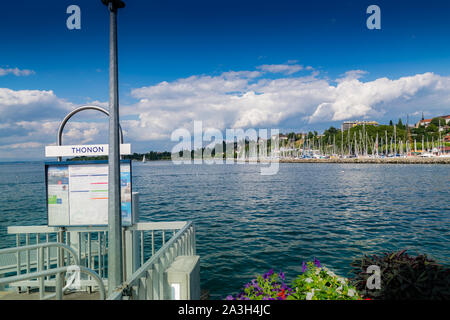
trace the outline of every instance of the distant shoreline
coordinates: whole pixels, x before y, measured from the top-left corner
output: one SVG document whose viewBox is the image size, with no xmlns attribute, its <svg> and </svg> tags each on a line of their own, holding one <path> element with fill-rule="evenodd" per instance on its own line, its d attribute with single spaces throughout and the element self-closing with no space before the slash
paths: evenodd
<svg viewBox="0 0 450 320">
<path fill-rule="evenodd" d="M 419 157 L 410 157 L 408 158 L 357 158 L 335 159 L 279 159 L 279 163 L 334 163 L 349 164 L 347 163 L 356 164 L 450 164 L 450 157 L 423 158 Z M 22 164 L 41 162 L 43 163 L 49 160 L 23 160 L 19 161 L 11 160 L 7 161 L 3 160 L 0 164 Z M 153 162 L 157 162 L 172 161 L 171 159 L 158 159 L 156 160 L 146 160 L 147 163 Z M 257 162 L 264 163 L 269 163 L 271 160 L 260 160 Z M 131 160 L 136 163 L 142 162 L 142 160 L 135 160 Z M 234 159 L 236 163 L 237 162 L 242 162 L 243 161 Z M 86 159 L 80 159 L 81 161 Z M 249 160 L 244 161 L 249 162 Z M 250 162 L 254 162 L 253 160 Z"/>
<path fill-rule="evenodd" d="M 278 163 L 330 163 L 353 164 L 450 164 L 450 157 L 434 158 L 408 157 L 410 158 L 361 158 L 329 159 L 279 159 Z M 250 160 L 243 161 L 234 159 L 235 163 L 249 162 L 254 163 L 254 160 Z M 164 160 L 148 160 L 147 162 L 167 161 L 171 161 L 169 158 Z M 270 163 L 270 160 L 259 160 L 256 162 L 263 163 Z M 225 158 L 223 163 L 226 163 Z"/>
<path fill-rule="evenodd" d="M 335 159 L 280 159 L 279 163 L 336 163 L 375 164 L 450 164 L 450 157 L 434 158 L 408 157 L 410 158 L 357 158 Z"/>
</svg>

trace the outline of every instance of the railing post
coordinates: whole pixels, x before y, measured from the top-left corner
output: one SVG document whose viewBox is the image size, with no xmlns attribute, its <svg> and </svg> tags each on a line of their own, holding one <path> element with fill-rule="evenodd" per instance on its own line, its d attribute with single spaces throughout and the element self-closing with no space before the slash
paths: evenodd
<svg viewBox="0 0 450 320">
<path fill-rule="evenodd" d="M 62 290 L 63 286 L 63 282 L 62 280 L 63 274 L 61 273 L 57 273 L 56 276 L 56 300 L 62 300 L 63 293 Z"/>
<path fill-rule="evenodd" d="M 38 251 L 38 270 L 39 272 L 43 272 L 44 270 L 44 249 L 42 246 Z M 45 280 L 43 276 L 42 276 L 40 277 L 39 278 L 39 292 L 40 298 L 42 301 L 45 295 L 45 287 L 44 280 Z"/>
<path fill-rule="evenodd" d="M 30 273 L 30 252 L 28 249 L 26 252 L 26 272 L 29 273 Z M 25 244 L 26 246 L 30 245 L 30 238 L 29 234 L 26 234 L 26 239 Z"/>
<path fill-rule="evenodd" d="M 196 251 L 196 237 L 195 226 L 196 225 L 192 224 L 192 255 L 196 255 L 197 254 Z"/>
<path fill-rule="evenodd" d="M 152 276 L 153 283 L 152 288 L 153 286 L 153 295 L 152 295 L 154 300 L 160 300 L 159 282 L 159 278 L 161 270 L 160 264 L 157 262 L 155 262 L 154 267 L 153 278 Z"/>
<path fill-rule="evenodd" d="M 138 269 L 139 265 L 139 242 L 138 231 L 136 230 L 125 229 L 125 249 L 126 255 L 125 259 L 126 267 L 126 280 Z M 132 226 L 136 226 L 139 221 L 139 192 L 132 192 Z"/>
<path fill-rule="evenodd" d="M 153 300 L 153 281 L 154 273 L 153 268 L 147 271 L 146 284 L 146 300 Z"/>
<path fill-rule="evenodd" d="M 79 238 L 80 240 L 79 232 L 70 232 L 69 235 L 69 242 L 71 247 L 76 251 L 78 251 L 79 247 Z"/>
<path fill-rule="evenodd" d="M 17 259 L 17 275 L 19 276 L 21 273 L 21 254 L 22 253 L 18 252 L 16 257 Z M 18 233 L 16 236 L 16 245 L 17 247 L 20 246 L 20 236 Z"/>
</svg>

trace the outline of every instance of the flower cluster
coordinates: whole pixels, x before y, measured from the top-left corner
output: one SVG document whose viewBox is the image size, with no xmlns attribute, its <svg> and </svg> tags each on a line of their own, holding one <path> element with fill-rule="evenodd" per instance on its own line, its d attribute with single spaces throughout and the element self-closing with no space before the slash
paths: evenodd
<svg viewBox="0 0 450 320">
<path fill-rule="evenodd" d="M 355 288 L 345 278 L 337 276 L 336 274 L 325 267 L 321 267 L 319 262 L 316 258 L 313 262 L 303 263 L 302 268 L 303 274 L 299 276 L 294 280 L 293 291 L 289 298 L 295 300 L 360 300 L 361 298 Z"/>
<path fill-rule="evenodd" d="M 263 275 L 258 277 L 245 285 L 243 290 L 239 294 L 234 297 L 230 295 L 225 299 L 230 300 L 285 300 L 293 293 L 292 289 L 287 286 L 284 282 L 285 280 L 285 276 L 283 272 L 275 273 L 271 270 Z"/>
<path fill-rule="evenodd" d="M 284 283 L 285 277 L 284 272 L 275 273 L 271 270 L 263 275 L 258 277 L 245 285 L 242 291 L 236 296 L 228 296 L 226 300 L 362 300 L 360 295 L 347 279 L 336 275 L 336 274 L 320 264 L 319 260 L 315 258 L 313 262 L 303 262 L 302 267 L 302 274 L 295 279 L 291 287 L 289 287 Z"/>
</svg>

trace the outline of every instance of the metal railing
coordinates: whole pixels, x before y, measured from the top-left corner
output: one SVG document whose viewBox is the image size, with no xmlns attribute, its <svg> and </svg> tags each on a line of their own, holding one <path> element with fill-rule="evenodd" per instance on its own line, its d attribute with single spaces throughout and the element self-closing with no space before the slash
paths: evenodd
<svg viewBox="0 0 450 320">
<path fill-rule="evenodd" d="M 83 266 L 79 266 L 79 262 L 76 251 L 65 244 L 54 242 L 56 243 L 52 243 L 45 243 L 12 248 L 2 249 L 0 251 L 0 255 L 14 253 L 19 257 L 21 252 L 24 251 L 28 253 L 32 250 L 37 250 L 37 271 L 21 274 L 20 259 L 18 263 L 17 275 L 3 278 L 0 278 L 0 286 L 8 285 L 16 282 L 34 279 L 39 279 L 39 296 L 41 300 L 45 300 L 53 298 L 61 300 L 63 296 L 64 273 L 68 271 L 72 267 L 76 266 L 78 271 L 85 273 L 92 277 L 96 280 L 100 290 L 100 299 L 104 300 L 105 296 L 105 289 L 102 280 L 97 273 Z M 51 246 L 58 249 L 58 255 L 57 268 L 50 269 L 50 265 L 49 264 L 46 270 L 44 265 L 45 257 L 45 249 L 50 250 Z M 45 278 L 49 278 L 51 276 L 56 276 L 56 293 L 45 296 Z M 65 266 L 61 266 L 64 264 L 62 252 L 67 252 L 69 262 L 73 259 L 75 265 Z"/>
<path fill-rule="evenodd" d="M 124 300 L 128 299 L 145 300 L 157 300 L 170 299 L 170 290 L 164 276 L 165 271 L 178 256 L 185 255 L 196 255 L 195 236 L 195 230 L 192 222 L 184 222 L 184 226 L 169 240 L 163 244 L 161 248 L 155 253 L 137 270 L 118 288 L 108 297 L 108 300 Z M 179 223 L 168 225 L 164 223 L 160 225 L 154 224 L 142 225 L 137 227 L 134 231 L 140 231 L 140 229 L 153 230 L 150 228 L 166 228 L 180 226 Z"/>
<path fill-rule="evenodd" d="M 132 232 L 139 237 L 139 255 L 140 265 L 143 265 L 146 257 L 154 255 L 157 250 L 157 247 L 163 247 L 167 241 L 167 236 L 175 236 L 177 231 L 185 227 L 188 222 L 179 222 L 144 222 L 138 223 L 134 226 L 126 229 L 126 231 Z M 145 251 L 146 246 L 146 242 L 149 246 L 150 252 Z"/>
<path fill-rule="evenodd" d="M 27 249 L 17 252 L 8 251 L 9 255 L 5 253 L 0 259 L 0 279 L 13 273 L 25 275 L 35 273 L 39 268 L 39 250 L 31 245 L 36 245 L 57 242 L 71 248 L 72 254 L 49 247 L 44 247 L 45 255 L 43 260 L 44 268 L 49 269 L 65 265 L 76 264 L 85 269 L 94 271 L 103 281 L 102 285 L 107 285 L 107 262 L 108 244 L 107 227 L 66 227 L 28 226 L 13 226 L 8 228 L 8 233 L 15 236 L 17 248 L 25 244 Z M 124 278 L 127 284 L 144 265 L 154 268 L 154 273 L 160 276 L 178 255 L 195 255 L 195 231 L 191 222 L 177 221 L 175 222 L 139 222 L 130 227 L 123 228 L 124 258 Z M 54 273 L 47 273 L 45 277 L 39 280 L 32 277 L 22 277 L 20 281 L 14 283 L 10 282 L 10 286 L 30 290 L 41 285 L 43 279 L 45 287 L 58 287 L 57 278 Z M 89 277 L 80 280 L 81 288 L 90 292 L 101 289 L 96 278 L 87 272 Z M 164 299 L 158 288 L 155 294 L 145 296 L 150 299 Z M 127 297 L 125 289 L 124 297 Z M 165 258 L 167 254 L 170 258 Z"/>
<path fill-rule="evenodd" d="M 16 247 L 26 245 L 55 242 L 65 244 L 75 250 L 79 265 L 95 271 L 102 278 L 106 277 L 107 237 L 106 227 L 73 227 L 67 228 L 40 226 L 12 226 L 8 228 L 8 234 L 13 234 L 16 238 Z M 5 276 L 15 271 L 17 274 L 28 273 L 38 268 L 38 250 L 29 249 L 21 253 L 15 253 L 14 257 L 10 255 L 3 258 L 0 262 L 0 277 Z M 73 258 L 65 252 L 54 250 L 50 247 L 46 247 L 46 258 L 43 265 L 48 269 L 55 266 L 60 258 L 65 264 L 70 265 Z M 28 289 L 35 287 L 38 283 L 34 280 L 28 280 L 12 284 L 19 288 L 24 287 Z M 82 285 L 92 291 L 94 285 L 96 287 L 96 281 L 89 276 L 88 279 L 82 279 Z M 56 286 L 54 278 L 47 276 L 45 280 L 47 286 Z"/>
</svg>

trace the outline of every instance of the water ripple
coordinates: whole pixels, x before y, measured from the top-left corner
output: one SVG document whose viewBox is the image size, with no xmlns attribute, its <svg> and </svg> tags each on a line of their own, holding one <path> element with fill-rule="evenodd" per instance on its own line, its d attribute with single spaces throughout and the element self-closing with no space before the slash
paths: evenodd
<svg viewBox="0 0 450 320">
<path fill-rule="evenodd" d="M 450 220 L 449 198 L 450 166 L 439 165 L 301 164 L 281 164 L 279 173 L 274 176 L 260 176 L 259 166 L 241 165 L 188 165 L 176 166 L 168 162 L 149 162 L 145 164 L 135 163 L 133 167 L 134 191 L 140 192 L 140 220 L 153 221 L 176 220 L 193 220 L 197 229 L 197 251 L 201 258 L 201 276 L 202 286 L 209 289 L 213 298 L 221 298 L 240 289 L 242 285 L 256 275 L 271 269 L 285 270 L 289 281 L 300 272 L 302 261 L 316 257 L 343 276 L 347 275 L 352 259 L 366 253 L 377 253 L 405 248 L 415 252 L 426 253 L 441 262 L 449 264 Z M 0 247 L 13 245 L 14 239 L 6 235 L 6 227 L 12 225 L 46 224 L 44 176 L 42 163 L 28 164 L 0 164 Z"/>
</svg>

